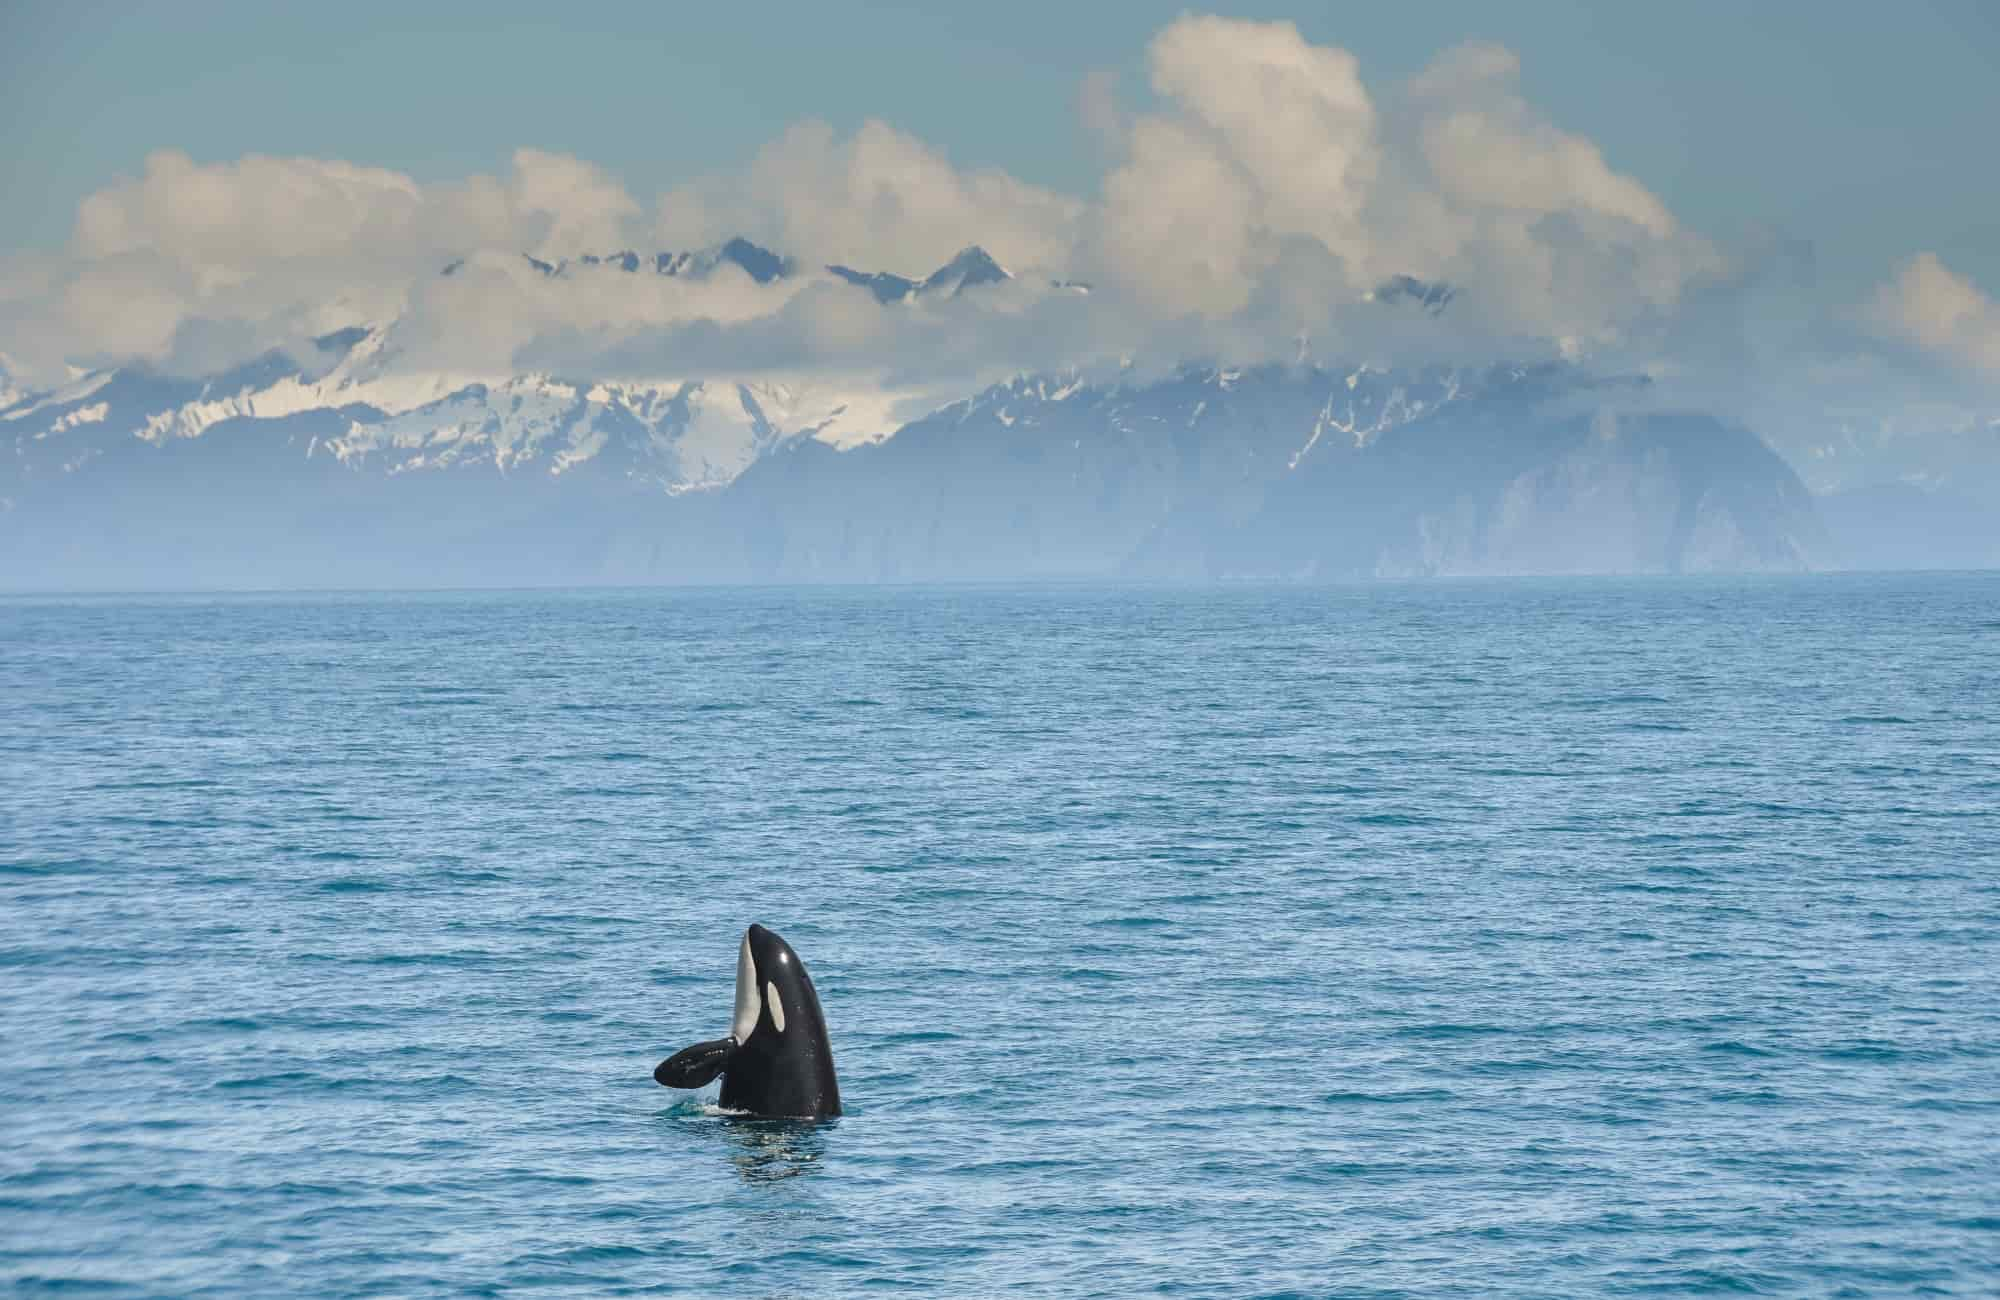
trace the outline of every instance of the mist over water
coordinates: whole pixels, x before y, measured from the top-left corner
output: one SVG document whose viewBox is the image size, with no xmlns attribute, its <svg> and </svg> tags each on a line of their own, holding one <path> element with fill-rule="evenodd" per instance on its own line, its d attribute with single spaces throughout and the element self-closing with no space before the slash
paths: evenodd
<svg viewBox="0 0 2000 1300">
<path fill-rule="evenodd" d="M 0 1274 L 21 1294 L 673 1294 L 1404 1295 L 1993 1293 L 2000 1270 L 2000 574 L 1224 588 L 945 588 L 9 599 L 0 604 Z M 810 967 L 826 1011 L 848 1114 L 821 1128 L 744 1121 L 650 1081 L 662 1056 L 727 1027 L 739 934 L 753 920 L 781 931 Z"/>
</svg>

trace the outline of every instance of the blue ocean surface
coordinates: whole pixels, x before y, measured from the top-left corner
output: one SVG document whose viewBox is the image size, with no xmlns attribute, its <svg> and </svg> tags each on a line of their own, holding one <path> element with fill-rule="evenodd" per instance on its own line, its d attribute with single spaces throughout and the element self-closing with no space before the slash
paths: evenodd
<svg viewBox="0 0 2000 1300">
<path fill-rule="evenodd" d="M 1178 589 L 1093 587 L 25 598 L 0 600 L 0 1280 L 16 1291 L 190 1296 L 579 1295 L 1475 1296 L 2000 1294 L 2000 574 Z M 777 928 L 811 967 L 828 1019 L 848 1113 L 819 1127 L 741 1121 L 649 1077 L 669 1052 L 727 1031 L 738 939 L 752 920 Z"/>
</svg>

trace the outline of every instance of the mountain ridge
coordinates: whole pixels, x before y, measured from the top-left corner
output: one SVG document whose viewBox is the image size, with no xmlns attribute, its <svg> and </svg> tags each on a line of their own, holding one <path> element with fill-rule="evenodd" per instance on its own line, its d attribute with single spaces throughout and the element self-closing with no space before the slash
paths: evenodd
<svg viewBox="0 0 2000 1300">
<path fill-rule="evenodd" d="M 1416 367 L 1188 364 L 1158 378 L 1064 370 L 1019 375 L 946 402 L 881 387 L 714 374 L 608 380 L 548 372 L 454 373 L 409 366 L 396 321 L 349 325 L 208 376 L 178 376 L 140 365 L 98 372 L 0 407 L 0 526 L 13 556 L 8 586 L 66 572 L 160 580 L 176 572 L 275 584 L 397 581 L 407 565 L 461 581 L 887 581 L 1011 577 L 1346 578 L 1529 572 L 1672 572 L 1816 567 L 1835 554 L 1798 476 L 1750 431 L 1694 412 L 1655 412 L 1643 376 L 1602 376 L 1572 362 Z M 709 276 L 729 267 L 763 283 L 806 273 L 797 262 L 739 238 L 697 252 L 514 263 L 521 274 Z M 886 312 L 959 297 L 1013 279 L 985 250 L 971 245 L 921 279 L 833 267 L 829 279 L 868 291 Z M 1458 295 L 1451 285 L 1398 276 L 1373 296 L 1436 316 Z"/>
</svg>

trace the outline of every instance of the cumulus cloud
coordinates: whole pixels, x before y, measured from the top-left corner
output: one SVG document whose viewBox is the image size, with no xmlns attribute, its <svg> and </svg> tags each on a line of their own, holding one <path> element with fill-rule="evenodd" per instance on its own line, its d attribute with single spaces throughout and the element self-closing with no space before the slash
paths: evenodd
<svg viewBox="0 0 2000 1300">
<path fill-rule="evenodd" d="M 604 170 L 583 160 L 526 148 L 516 151 L 506 174 L 424 185 L 401 173 L 335 159 L 254 157 L 205 165 L 174 149 L 152 153 L 140 176 L 113 183 L 82 201 L 69 248 L 63 255 L 17 258 L 0 291 L 0 336 L 42 379 L 74 360 L 88 364 L 136 358 L 173 368 L 200 369 L 215 364 L 220 338 L 236 338 L 250 351 L 289 346 L 343 324 L 392 318 L 427 290 L 442 265 L 472 249 L 510 249 L 555 258 L 621 246 L 633 234 L 640 207 Z M 477 330 L 485 323 L 470 315 L 462 324 Z"/>
<path fill-rule="evenodd" d="M 1872 325 L 1890 337 L 1944 357 L 1961 366 L 1989 376 L 2000 377 L 2000 305 L 1969 280 L 1949 270 L 1935 254 L 1925 252 L 1904 263 L 1893 279 L 1878 290 L 1869 314 Z"/>
<path fill-rule="evenodd" d="M 423 257 L 480 246 L 513 246 L 525 251 L 559 255 L 618 243 L 639 207 L 616 181 L 594 163 L 524 147 L 515 152 L 508 174 L 426 186 L 401 173 L 338 160 L 252 156 L 231 162 L 200 164 L 179 150 L 159 150 L 147 158 L 143 175 L 116 183 L 85 198 L 79 209 L 72 246 L 85 261 L 149 252 L 197 272 L 248 271 L 264 263 L 340 257 L 372 262 Z"/>
<path fill-rule="evenodd" d="M 1510 50 L 1478 42 L 1449 51 L 1418 76 L 1411 89 L 1420 113 L 1418 124 L 1423 157 L 1446 196 L 1469 209 L 1489 209 L 1537 216 L 1561 212 L 1592 213 L 1629 223 L 1653 238 L 1666 241 L 1675 234 L 1675 222 L 1662 203 L 1635 180 L 1612 171 L 1593 142 L 1541 120 L 1518 93 L 1519 61 Z"/>
<path fill-rule="evenodd" d="M 1656 195 L 1610 166 L 1594 143 L 1537 115 L 1520 92 L 1518 59 L 1503 47 L 1478 43 L 1447 51 L 1409 84 L 1378 97 L 1363 83 L 1357 61 L 1344 50 L 1311 44 L 1291 25 L 1188 16 L 1167 27 L 1151 44 L 1148 62 L 1160 109 L 1130 120 L 1121 159 L 1106 178 L 1091 251 L 1107 278 L 1160 311 L 1234 319 L 1260 302 L 1282 304 L 1268 322 L 1276 332 L 1342 337 L 1339 307 L 1396 274 L 1446 279 L 1469 291 L 1454 314 L 1454 328 L 1475 327 L 1491 343 L 1537 338 L 1568 347 L 1613 345 L 1672 308 L 1690 283 L 1722 270 L 1723 261 L 1707 243 L 1683 230 Z M 1302 266 L 1317 296 L 1295 292 Z"/>
<path fill-rule="evenodd" d="M 1106 179 L 1098 252 L 1115 278 L 1152 304 L 1171 312 L 1227 316 L 1246 306 L 1260 278 L 1276 263 L 1276 241 L 1287 234 L 1311 237 L 1336 258 L 1365 260 L 1367 239 L 1361 218 L 1378 160 L 1374 106 L 1360 80 L 1356 60 L 1343 49 L 1311 46 L 1290 23 L 1261 24 L 1188 16 L 1158 34 L 1149 50 L 1151 85 L 1168 108 L 1136 119 L 1129 128 L 1126 159 Z"/>
<path fill-rule="evenodd" d="M 831 262 L 922 274 L 968 244 L 979 244 L 1011 266 L 1047 267 L 1065 261 L 1083 205 L 1079 201 L 1020 181 L 994 169 L 962 170 L 920 140 L 879 121 L 869 121 L 845 139 L 821 121 L 799 123 L 761 151 L 742 172 L 702 179 L 675 189 L 663 197 L 655 233 L 662 248 L 687 248 L 741 235 L 784 250 L 812 264 Z"/>
</svg>

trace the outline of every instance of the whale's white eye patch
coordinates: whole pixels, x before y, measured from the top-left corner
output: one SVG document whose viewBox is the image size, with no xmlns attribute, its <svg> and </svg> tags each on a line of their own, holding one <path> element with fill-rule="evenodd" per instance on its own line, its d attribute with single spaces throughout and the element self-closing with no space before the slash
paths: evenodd
<svg viewBox="0 0 2000 1300">
<path fill-rule="evenodd" d="M 778 990 L 774 982 L 766 984 L 766 998 L 775 1028 L 782 1033 L 786 1026 L 784 1007 Z"/>
</svg>

